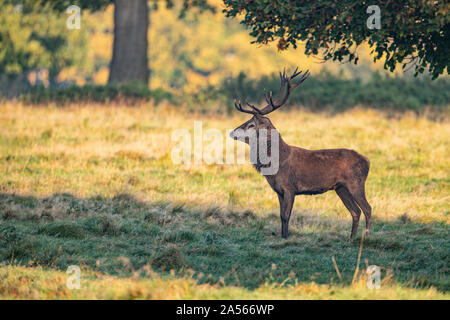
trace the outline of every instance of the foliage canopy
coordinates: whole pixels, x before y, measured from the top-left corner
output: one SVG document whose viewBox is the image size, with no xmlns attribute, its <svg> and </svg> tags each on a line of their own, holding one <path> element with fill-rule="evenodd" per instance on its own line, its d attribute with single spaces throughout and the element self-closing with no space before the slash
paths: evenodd
<svg viewBox="0 0 450 320">
<path fill-rule="evenodd" d="M 225 7 L 224 11 L 228 17 L 243 17 L 242 23 L 249 27 L 256 43 L 265 44 L 272 41 L 277 41 L 279 50 L 284 50 L 291 45 L 296 47 L 298 41 L 306 41 L 305 53 L 317 55 L 321 49 L 325 60 L 332 60 L 358 62 L 357 47 L 366 40 L 373 49 L 374 61 L 384 58 L 384 67 L 392 72 L 398 64 L 403 64 L 403 69 L 412 64 L 415 68 L 415 74 L 422 73 L 427 68 L 434 79 L 443 74 L 445 69 L 449 72 L 450 56 L 450 6 L 448 1 L 440 0 L 433 1 L 411 0 L 388 1 L 378 3 L 381 13 L 381 29 L 369 29 L 366 24 L 369 17 L 367 9 L 371 2 L 355 0 L 342 1 L 334 0 L 321 1 L 245 0 L 224 0 Z"/>
</svg>

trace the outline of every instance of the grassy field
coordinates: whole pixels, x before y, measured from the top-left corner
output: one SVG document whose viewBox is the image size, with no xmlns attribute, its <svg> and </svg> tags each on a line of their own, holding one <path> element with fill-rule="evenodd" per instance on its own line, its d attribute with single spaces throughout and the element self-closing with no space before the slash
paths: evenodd
<svg viewBox="0 0 450 320">
<path fill-rule="evenodd" d="M 193 132 L 194 120 L 202 120 L 203 129 L 216 128 L 224 133 L 224 146 L 228 138 L 224 130 L 236 127 L 249 117 L 237 113 L 232 116 L 189 114 L 173 106 L 108 107 L 97 105 L 61 108 L 47 107 L 28 107 L 7 103 L 0 107 L 0 298 L 154 298 L 272 298 L 276 299 L 325 298 L 349 299 L 380 298 L 402 299 L 409 298 L 449 299 L 450 217 L 450 125 L 448 121 L 437 122 L 409 115 L 392 119 L 372 111 L 359 110 L 333 115 L 296 111 L 275 113 L 271 118 L 287 143 L 312 149 L 344 147 L 354 149 L 372 159 L 366 189 L 368 199 L 373 208 L 373 234 L 363 242 L 360 270 L 353 283 L 361 237 L 348 241 L 352 218 L 334 192 L 316 196 L 297 196 L 288 240 L 281 239 L 277 196 L 250 165 L 190 164 L 174 165 L 170 157 L 175 143 L 171 138 L 172 131 L 183 127 Z M 366 265 L 379 265 L 382 272 L 381 289 L 368 290 L 365 280 Z M 68 265 L 79 265 L 83 273 L 80 290 L 69 290 L 65 285 Z M 333 256 L 342 278 L 336 273 Z"/>
</svg>

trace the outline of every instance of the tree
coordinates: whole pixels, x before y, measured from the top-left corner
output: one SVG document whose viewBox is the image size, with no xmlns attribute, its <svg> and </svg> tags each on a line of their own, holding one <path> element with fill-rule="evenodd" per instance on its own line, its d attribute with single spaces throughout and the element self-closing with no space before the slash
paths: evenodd
<svg viewBox="0 0 450 320">
<path fill-rule="evenodd" d="M 324 60 L 348 61 L 358 64 L 357 47 L 366 40 L 373 49 L 374 60 L 383 59 L 385 69 L 394 70 L 397 64 L 402 64 L 403 68 L 415 66 L 415 75 L 428 69 L 434 79 L 443 74 L 445 69 L 450 73 L 450 8 L 446 0 L 427 1 L 411 0 L 380 1 L 376 3 L 380 11 L 380 28 L 369 29 L 366 22 L 372 13 L 370 8 L 371 2 L 356 0 L 343 1 L 339 0 L 317 1 L 299 0 L 295 1 L 281 0 L 224 0 L 225 7 L 224 11 L 228 17 L 243 17 L 241 22 L 250 28 L 250 34 L 256 38 L 254 42 L 264 44 L 277 40 L 278 49 L 283 50 L 292 45 L 295 49 L 298 41 L 305 41 L 305 54 L 317 55 L 321 51 Z"/>
<path fill-rule="evenodd" d="M 139 81 L 147 83 L 149 75 L 147 54 L 148 46 L 147 33 L 149 24 L 148 13 L 148 0 L 114 0 L 115 9 L 114 12 L 114 37 L 113 54 L 110 69 L 109 82 L 120 82 Z M 206 0 L 183 0 L 180 12 L 180 17 L 184 16 L 187 10 L 196 7 L 202 10 L 207 10 L 214 11 L 214 7 L 210 6 Z M 174 0 L 165 0 L 166 6 L 170 8 L 174 7 Z M 150 1 L 152 9 L 157 9 L 159 1 L 154 0 Z"/>
<path fill-rule="evenodd" d="M 51 8 L 55 11 L 62 13 L 71 5 L 78 5 L 81 9 L 93 11 L 100 10 L 113 3 L 115 5 L 114 22 L 114 39 L 113 52 L 110 70 L 109 82 L 115 82 L 120 83 L 132 81 L 137 81 L 148 82 L 148 66 L 147 51 L 148 45 L 147 32 L 149 24 L 148 17 L 148 3 L 152 9 L 157 9 L 160 2 L 165 3 L 167 7 L 172 8 L 176 7 L 173 0 L 164 0 L 160 1 L 156 0 L 50 0 L 46 1 L 40 0 L 5 0 L 5 4 L 29 6 L 39 6 L 43 8 Z M 210 5 L 204 0 L 183 0 L 180 7 L 180 17 L 184 16 L 187 10 L 194 8 L 202 10 L 207 10 L 214 11 L 214 7 Z"/>
<path fill-rule="evenodd" d="M 148 11 L 147 0 L 114 0 L 114 35 L 113 54 L 110 69 L 109 82 L 118 82 L 139 81 L 147 83 L 149 74 L 147 56 L 148 43 L 147 39 L 148 21 Z"/>
</svg>

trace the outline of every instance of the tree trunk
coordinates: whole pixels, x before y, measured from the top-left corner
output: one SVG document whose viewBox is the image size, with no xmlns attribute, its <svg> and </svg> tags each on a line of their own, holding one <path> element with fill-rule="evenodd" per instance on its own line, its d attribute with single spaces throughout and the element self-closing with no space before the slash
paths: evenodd
<svg viewBox="0 0 450 320">
<path fill-rule="evenodd" d="M 115 9 L 114 10 L 114 34 L 113 55 L 110 68 L 109 82 L 123 83 L 135 80 L 147 83 L 149 74 L 147 56 L 148 40 L 147 35 L 149 22 L 147 0 L 114 0 Z"/>
</svg>

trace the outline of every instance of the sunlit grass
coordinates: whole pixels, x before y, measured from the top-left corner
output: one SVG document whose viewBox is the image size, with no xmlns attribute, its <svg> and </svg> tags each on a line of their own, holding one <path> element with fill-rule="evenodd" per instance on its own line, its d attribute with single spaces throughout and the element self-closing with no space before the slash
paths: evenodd
<svg viewBox="0 0 450 320">
<path fill-rule="evenodd" d="M 39 267 L 31 269 L 29 268 L 8 266 L 0 268 L 0 299 L 155 299 L 159 300 L 178 299 L 284 299 L 288 300 L 303 299 L 431 299 L 448 299 L 449 297 L 433 289 L 419 289 L 405 288 L 389 281 L 384 281 L 382 290 L 368 290 L 366 286 L 366 279 L 362 278 L 351 287 L 345 287 L 338 285 L 319 285 L 315 283 L 299 284 L 284 286 L 265 284 L 254 290 L 231 286 L 227 287 L 221 284 L 211 285 L 205 284 L 199 285 L 194 277 L 176 278 L 168 276 L 161 278 L 153 273 L 153 278 L 145 279 L 135 277 L 123 278 L 108 276 L 90 271 L 85 273 L 79 289 L 69 290 L 66 285 L 67 275 L 62 272 L 46 271 Z"/>
<path fill-rule="evenodd" d="M 371 166 L 366 188 L 367 197 L 373 208 L 374 234 L 367 240 L 364 253 L 371 263 L 381 264 L 400 284 L 393 283 L 377 293 L 347 287 L 354 271 L 359 243 L 347 241 L 351 223 L 350 215 L 333 191 L 317 196 L 300 196 L 296 199 L 291 226 L 292 236 L 286 241 L 280 239 L 277 197 L 266 182 L 249 164 L 237 165 L 173 164 L 170 154 L 176 142 L 171 139 L 172 130 L 183 128 L 193 132 L 194 121 L 202 121 L 203 129 L 216 128 L 223 132 L 223 145 L 229 139 L 226 132 L 249 118 L 245 114 L 211 115 L 187 113 L 181 108 L 166 105 L 126 107 L 92 105 L 79 107 L 27 107 L 8 102 L 0 108 L 0 190 L 0 239 L 5 245 L 0 251 L 3 261 L 64 270 L 70 264 L 80 264 L 103 274 L 115 273 L 121 276 L 130 276 L 117 261 L 118 256 L 128 257 L 135 268 L 151 263 L 157 275 L 175 269 L 173 279 L 146 280 L 113 278 L 118 290 L 102 291 L 103 280 L 86 280 L 95 290 L 89 295 L 86 290 L 75 293 L 63 289 L 61 294 L 36 288 L 39 298 L 82 298 L 84 293 L 89 298 L 158 298 L 175 283 L 187 283 L 188 290 L 166 295 L 172 298 L 286 298 L 290 289 L 266 287 L 264 283 L 282 283 L 294 271 L 295 277 L 286 283 L 299 289 L 297 297 L 326 298 L 334 291 L 339 298 L 416 297 L 440 297 L 434 289 L 422 291 L 405 287 L 433 286 L 448 291 L 448 239 L 450 179 L 450 124 L 409 115 L 390 119 L 376 112 L 359 109 L 336 115 L 318 114 L 300 111 L 274 113 L 271 119 L 287 143 L 311 149 L 332 148 L 352 148 L 371 159 Z M 1 281 L 0 297 L 22 297 L 7 288 L 20 286 L 14 278 L 22 271 L 36 283 L 51 286 L 48 278 L 55 277 L 63 281 L 65 274 L 48 271 L 1 267 L 0 274 L 7 275 L 8 282 Z M 346 284 L 340 288 L 326 285 L 339 282 L 330 259 L 335 255 Z M 206 274 L 200 279 L 184 279 L 187 269 Z M 36 293 L 30 289 L 22 296 L 32 299 Z M 142 293 L 134 296 L 127 291 L 130 286 Z M 216 288 L 223 276 L 226 288 Z M 278 265 L 275 273 L 270 270 L 272 262 Z"/>
<path fill-rule="evenodd" d="M 259 211 L 273 211 L 278 204 L 276 196 L 261 176 L 256 173 L 250 165 L 173 165 L 170 155 L 176 141 L 171 141 L 171 131 L 180 128 L 193 129 L 193 120 L 203 120 L 203 128 L 217 128 L 224 133 L 223 144 L 228 138 L 224 130 L 234 128 L 249 117 L 238 113 L 231 116 L 207 116 L 188 114 L 174 107 L 154 109 L 150 107 L 124 108 L 95 106 L 62 109 L 50 108 L 27 108 L 10 104 L 2 107 L 0 118 L 1 148 L 2 157 L 0 165 L 5 174 L 0 179 L 2 191 L 42 196 L 58 192 L 67 192 L 84 197 L 93 195 L 112 196 L 118 193 L 132 193 L 140 199 L 185 202 L 189 204 L 205 202 L 225 206 L 231 202 L 241 207 Z M 388 119 L 372 111 L 354 111 L 334 116 L 324 116 L 306 112 L 276 113 L 271 118 L 287 143 L 311 149 L 332 148 L 352 148 L 371 159 L 371 167 L 367 184 L 367 196 L 374 209 L 374 218 L 395 219 L 406 213 L 412 218 L 425 222 L 436 221 L 449 222 L 448 209 L 450 179 L 448 169 L 450 165 L 450 126 L 447 122 L 439 123 L 412 116 L 405 116 L 399 120 Z M 313 197 L 297 197 L 295 209 L 309 209 L 326 214 L 338 215 L 344 209 L 333 192 Z"/>
</svg>

